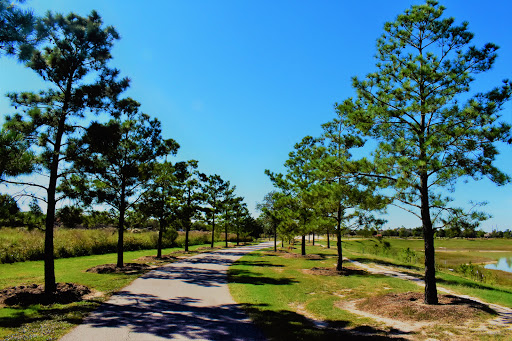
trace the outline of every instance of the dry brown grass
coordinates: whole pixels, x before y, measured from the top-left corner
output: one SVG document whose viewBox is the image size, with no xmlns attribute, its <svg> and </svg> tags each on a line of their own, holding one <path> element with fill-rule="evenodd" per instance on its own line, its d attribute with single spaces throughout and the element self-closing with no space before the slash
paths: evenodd
<svg viewBox="0 0 512 341">
<path fill-rule="evenodd" d="M 47 296 L 44 291 L 44 286 L 35 284 L 24 286 L 23 285 L 4 289 L 5 290 L 0 291 L 0 305 L 4 304 L 8 306 L 27 306 L 35 304 L 40 304 L 47 305 L 55 303 L 66 304 L 74 302 L 81 301 L 85 295 L 90 294 L 91 290 L 87 287 L 83 285 L 72 283 L 57 283 L 56 291 L 51 296 Z"/>
<path fill-rule="evenodd" d="M 285 258 L 300 258 L 314 260 L 320 260 L 324 259 L 319 255 L 315 254 L 310 254 L 303 256 L 301 254 L 286 252 L 287 253 L 282 253 L 282 255 L 281 256 Z"/>
<path fill-rule="evenodd" d="M 92 268 L 87 269 L 86 272 L 103 274 L 108 273 L 117 273 L 132 274 L 143 273 L 150 270 L 151 268 L 148 264 L 134 263 L 124 263 L 124 267 L 117 267 L 116 264 L 105 264 L 96 266 Z"/>
</svg>

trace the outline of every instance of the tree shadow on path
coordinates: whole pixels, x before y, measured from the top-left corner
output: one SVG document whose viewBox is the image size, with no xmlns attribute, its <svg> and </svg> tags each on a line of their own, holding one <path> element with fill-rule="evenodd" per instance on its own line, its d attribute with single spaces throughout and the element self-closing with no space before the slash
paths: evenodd
<svg viewBox="0 0 512 341">
<path fill-rule="evenodd" d="M 209 307 L 201 306 L 200 300 L 188 297 L 182 297 L 166 300 L 150 295 L 121 292 L 116 297 L 123 300 L 123 305 L 105 303 L 87 319 L 86 323 L 96 328 L 108 327 L 115 328 L 128 326 L 132 333 L 143 333 L 170 339 L 179 335 L 191 339 L 226 340 L 265 340 L 262 333 L 250 322 L 236 304 L 231 304 Z"/>
</svg>

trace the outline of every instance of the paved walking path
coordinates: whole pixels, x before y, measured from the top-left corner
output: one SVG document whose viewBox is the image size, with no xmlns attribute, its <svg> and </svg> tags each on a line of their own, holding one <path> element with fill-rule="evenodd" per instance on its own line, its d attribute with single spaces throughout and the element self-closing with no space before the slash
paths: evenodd
<svg viewBox="0 0 512 341">
<path fill-rule="evenodd" d="M 78 326 L 60 340 L 66 341 L 87 340 L 106 340 L 110 341 L 123 340 L 240 340 L 265 340 L 264 336 L 251 322 L 236 304 L 230 295 L 227 284 L 227 270 L 230 264 L 247 253 L 271 246 L 271 241 L 259 245 L 219 250 L 190 257 L 154 270 L 137 279 L 102 305 Z"/>
</svg>

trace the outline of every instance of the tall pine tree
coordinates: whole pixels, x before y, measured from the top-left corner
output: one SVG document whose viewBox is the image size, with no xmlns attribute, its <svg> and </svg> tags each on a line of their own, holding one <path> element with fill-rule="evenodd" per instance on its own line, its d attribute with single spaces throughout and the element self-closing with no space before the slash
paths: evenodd
<svg viewBox="0 0 512 341">
<path fill-rule="evenodd" d="M 110 69 L 107 64 L 111 58 L 110 52 L 118 34 L 112 26 L 104 27 L 101 17 L 94 10 L 88 17 L 82 17 L 72 13 L 67 16 L 49 13 L 41 21 L 49 35 L 46 46 L 38 50 L 34 50 L 28 66 L 32 69 L 51 85 L 50 89 L 36 93 L 19 93 L 9 94 L 12 103 L 15 107 L 24 109 L 22 113 L 7 118 L 3 128 L 23 138 L 26 145 L 37 145 L 38 157 L 34 160 L 38 169 L 48 174 L 48 184 L 43 184 L 20 180 L 4 180 L 9 183 L 33 186 L 46 192 L 45 200 L 47 205 L 45 228 L 45 292 L 50 295 L 56 288 L 54 265 L 53 231 L 55 219 L 56 202 L 63 197 L 57 197 L 59 183 L 65 172 L 63 168 L 70 164 L 66 153 L 69 137 L 76 133 L 81 121 L 88 112 L 104 110 L 112 98 L 129 85 L 127 80 L 115 81 L 118 71 Z"/>
<path fill-rule="evenodd" d="M 498 152 L 494 143 L 510 140 L 510 126 L 499 121 L 499 111 L 511 95 L 511 83 L 507 81 L 489 92 L 479 93 L 470 96 L 469 91 L 475 75 L 490 70 L 497 56 L 498 46 L 489 43 L 480 48 L 470 45 L 474 35 L 468 31 L 468 22 L 456 25 L 453 18 L 443 18 L 444 7 L 433 0 L 428 0 L 425 4 L 412 6 L 393 21 L 385 24 L 384 33 L 377 42 L 377 70 L 367 75 L 363 81 L 355 77 L 353 83 L 358 95 L 356 110 L 346 110 L 348 103 L 340 105 L 339 110 L 346 116 L 346 124 L 356 129 L 362 134 L 378 140 L 378 147 L 375 153 L 375 168 L 373 174 L 388 180 L 395 190 L 394 201 L 421 219 L 424 236 L 425 262 L 425 303 L 434 304 L 438 303 L 435 274 L 434 241 L 434 218 L 449 210 L 449 201 L 441 196 L 441 189 L 452 189 L 457 180 L 462 177 L 480 178 L 484 176 L 501 185 L 511 179 L 492 164 Z"/>
</svg>

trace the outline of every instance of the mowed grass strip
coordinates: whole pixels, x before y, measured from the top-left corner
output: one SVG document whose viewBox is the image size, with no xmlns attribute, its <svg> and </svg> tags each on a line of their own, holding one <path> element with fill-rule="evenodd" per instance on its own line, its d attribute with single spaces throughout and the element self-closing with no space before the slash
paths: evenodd
<svg viewBox="0 0 512 341">
<path fill-rule="evenodd" d="M 344 275 L 315 275 L 315 268 L 334 268 L 336 262 L 335 249 L 307 246 L 308 258 L 287 255 L 283 252 L 262 251 L 246 255 L 232 266 L 229 272 L 230 290 L 235 300 L 243 306 L 251 317 L 271 340 L 291 339 L 296 340 L 315 340 L 336 339 L 344 336 L 363 339 L 371 338 L 357 333 L 362 332 L 372 334 L 371 339 L 385 338 L 390 333 L 394 332 L 390 325 L 338 308 L 339 302 L 351 302 L 392 293 L 423 292 L 423 288 L 409 281 L 357 271 Z M 436 338 L 445 338 L 453 332 L 462 340 L 467 339 L 497 340 L 512 337 L 511 332 L 500 328 L 490 333 L 484 330 L 478 330 L 477 325 L 488 319 L 493 318 L 493 314 L 482 314 L 471 327 L 444 325 L 436 323 L 409 334 L 413 339 Z M 507 289 L 479 283 L 447 273 L 439 273 L 439 284 L 462 294 L 469 294 L 491 302 L 502 303 L 512 302 L 512 293 Z M 421 268 L 390 259 L 372 255 L 367 257 L 365 263 L 384 264 L 390 266 L 395 266 L 405 271 L 421 276 Z M 346 256 L 364 259 L 365 255 L 346 252 Z M 347 267 L 352 268 L 349 262 L 344 262 Z M 301 251 L 299 247 L 292 252 Z"/>
<path fill-rule="evenodd" d="M 85 285 L 98 294 L 97 296 L 85 301 L 69 304 L 55 304 L 47 306 L 39 305 L 33 305 L 26 307 L 0 307 L 0 340 L 53 340 L 57 339 L 66 333 L 73 327 L 81 322 L 88 313 L 96 308 L 113 293 L 120 290 L 142 274 L 101 274 L 85 272 L 84 271 L 97 265 L 115 263 L 117 254 L 104 254 L 71 258 L 55 259 L 56 282 L 70 282 Z M 10 264 L 0 264 L 0 290 L 9 287 L 23 285 L 44 283 L 43 271 L 44 261 L 30 261 Z M 156 255 L 156 250 L 142 250 L 124 252 L 125 262 L 135 262 L 140 257 Z M 170 248 L 162 250 L 164 255 L 176 251 L 181 251 L 181 248 Z M 190 246 L 191 255 L 199 248 L 205 247 L 205 245 Z M 219 242 L 215 245 L 221 247 L 223 243 Z"/>
<path fill-rule="evenodd" d="M 346 276 L 321 276 L 311 274 L 307 271 L 316 268 L 334 268 L 336 260 L 333 250 L 308 246 L 307 253 L 318 254 L 317 258 L 313 259 L 289 257 L 285 254 L 269 252 L 256 252 L 246 255 L 229 269 L 230 291 L 235 300 L 242 305 L 269 338 L 273 340 L 323 340 L 345 334 L 334 329 L 340 327 L 356 331 L 364 330 L 383 336 L 390 330 L 373 320 L 356 315 L 335 307 L 334 303 L 342 299 L 353 300 L 388 293 L 391 288 L 396 292 L 421 291 L 419 287 L 410 282 L 388 277 L 363 273 Z M 332 328 L 319 328 L 316 321 L 321 321 Z"/>
</svg>

